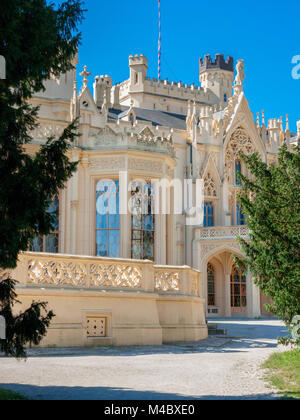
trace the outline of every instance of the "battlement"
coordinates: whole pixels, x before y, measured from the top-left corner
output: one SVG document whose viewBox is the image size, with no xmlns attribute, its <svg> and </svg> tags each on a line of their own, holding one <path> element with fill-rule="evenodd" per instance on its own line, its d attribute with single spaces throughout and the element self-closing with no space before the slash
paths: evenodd
<svg viewBox="0 0 300 420">
<path fill-rule="evenodd" d="M 165 96 L 170 98 L 184 100 L 195 100 L 201 102 L 210 102 L 212 98 L 211 93 L 207 91 L 203 88 L 194 84 L 185 84 L 182 82 L 169 81 L 168 79 L 163 80 L 159 80 L 155 78 L 146 78 L 144 85 L 144 92 L 146 93 Z"/>
<path fill-rule="evenodd" d="M 268 122 L 268 129 L 271 130 L 280 130 L 282 126 L 282 121 L 279 119 L 273 118 L 275 119 L 270 119 Z"/>
<path fill-rule="evenodd" d="M 107 75 L 103 76 L 103 75 L 99 76 L 96 76 L 95 79 L 95 83 L 99 85 L 103 85 L 107 86 L 112 87 L 112 79 Z"/>
<path fill-rule="evenodd" d="M 139 55 L 138 54 L 134 56 L 132 55 L 129 56 L 129 64 L 130 66 L 135 65 L 143 65 L 148 66 L 148 59 L 143 54 Z"/>
<path fill-rule="evenodd" d="M 216 54 L 214 62 L 212 59 L 210 55 L 205 55 L 203 60 L 201 57 L 199 61 L 200 65 L 200 74 L 208 70 L 212 70 L 217 69 L 224 70 L 232 72 L 234 72 L 234 61 L 233 57 L 229 56 L 228 56 L 226 62 L 223 54 Z"/>
</svg>

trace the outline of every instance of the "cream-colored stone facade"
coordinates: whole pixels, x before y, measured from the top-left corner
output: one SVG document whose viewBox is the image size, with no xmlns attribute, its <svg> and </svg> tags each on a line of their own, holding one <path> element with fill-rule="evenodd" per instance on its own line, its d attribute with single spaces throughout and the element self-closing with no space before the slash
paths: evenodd
<svg viewBox="0 0 300 420">
<path fill-rule="evenodd" d="M 275 162 L 278 150 L 283 143 L 291 144 L 300 140 L 300 123 L 297 134 L 291 134 L 288 124 L 284 130 L 282 120 L 272 119 L 266 124 L 263 114 L 254 121 L 243 88 L 245 76 L 243 59 L 237 62 L 235 75 L 233 59 L 217 55 L 214 61 L 209 55 L 200 61 L 200 86 L 191 85 L 147 78 L 148 62 L 145 56 L 129 56 L 130 78 L 122 83 L 114 85 L 110 76 L 96 76 L 92 94 L 88 87 L 89 74 L 86 67 L 82 73 L 83 83 L 78 94 L 75 70 L 47 82 L 45 91 L 34 98 L 32 103 L 40 105 L 40 126 L 33 134 L 34 141 L 27 148 L 32 154 L 51 135 L 58 136 L 71 120 L 78 116 L 80 136 L 70 153 L 72 160 L 79 161 L 78 169 L 59 196 L 59 221 L 56 235 L 58 256 L 50 255 L 46 239 L 38 249 L 46 254 L 26 254 L 27 267 L 23 266 L 24 286 L 19 289 L 26 303 L 33 298 L 45 298 L 58 314 L 45 341 L 46 345 L 82 345 L 94 339 L 87 337 L 87 321 L 94 325 L 98 341 L 120 344 L 151 344 L 175 340 L 198 339 L 205 337 L 204 312 L 210 316 L 258 316 L 262 314 L 261 297 L 249 274 L 234 268 L 233 255 L 242 255 L 236 236 L 248 237 L 248 230 L 237 199 L 239 188 L 237 171 L 247 172 L 239 158 L 239 152 L 250 154 L 257 150 L 265 162 Z M 150 228 L 134 230 L 132 215 L 126 211 L 133 191 L 125 187 L 114 194 L 119 194 L 118 220 L 112 229 L 101 224 L 97 216 L 101 183 L 111 179 L 117 188 L 134 180 L 144 180 L 150 185 L 160 182 L 170 183 L 165 198 L 157 199 L 155 219 Z M 187 223 L 189 198 L 200 178 L 204 184 L 204 223 Z M 116 267 L 132 267 L 143 285 L 140 290 L 136 285 L 102 284 L 98 278 L 119 279 L 120 273 Z M 185 265 L 193 267 L 201 278 L 195 282 L 193 288 L 185 275 Z M 132 259 L 140 251 L 142 257 L 153 256 L 154 264 Z M 96 274 L 87 271 L 87 264 L 100 267 Z M 124 268 L 126 278 L 129 282 L 133 273 Z M 182 211 L 175 211 L 178 200 L 182 201 Z M 183 187 L 180 193 L 174 187 L 176 182 Z M 180 288 L 171 290 L 176 281 L 180 283 Z M 162 284 L 169 284 L 166 291 Z"/>
</svg>

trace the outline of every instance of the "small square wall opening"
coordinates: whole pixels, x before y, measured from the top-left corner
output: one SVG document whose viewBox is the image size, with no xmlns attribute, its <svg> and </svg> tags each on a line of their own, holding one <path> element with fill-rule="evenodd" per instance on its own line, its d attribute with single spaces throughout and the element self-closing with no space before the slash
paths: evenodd
<svg viewBox="0 0 300 420">
<path fill-rule="evenodd" d="M 86 321 L 86 325 L 87 337 L 90 338 L 95 338 L 106 337 L 107 335 L 107 317 L 87 316 Z"/>
</svg>

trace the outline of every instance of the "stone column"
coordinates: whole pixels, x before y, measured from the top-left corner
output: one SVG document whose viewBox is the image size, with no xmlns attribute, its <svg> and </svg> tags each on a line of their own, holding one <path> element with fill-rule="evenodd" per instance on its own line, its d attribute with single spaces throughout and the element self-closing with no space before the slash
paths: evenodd
<svg viewBox="0 0 300 420">
<path fill-rule="evenodd" d="M 261 315 L 260 304 L 260 292 L 258 287 L 254 284 L 252 276 L 250 272 L 248 270 L 247 277 L 247 315 L 249 318 L 258 317 Z"/>
<path fill-rule="evenodd" d="M 230 274 L 226 273 L 225 274 L 225 285 L 224 289 L 225 293 L 225 316 L 227 317 L 231 317 L 231 298 L 230 279 Z"/>
<path fill-rule="evenodd" d="M 222 225 L 224 222 L 224 226 L 230 226 L 231 224 L 231 218 L 229 206 L 229 193 L 228 182 L 226 181 L 224 181 L 223 190 L 223 196 L 222 194 L 223 202 L 223 206 L 224 212 L 222 216 L 223 220 L 222 219 L 221 223 Z"/>
<path fill-rule="evenodd" d="M 207 284 L 207 263 L 203 264 L 202 279 L 202 296 L 205 300 L 205 309 L 207 316 L 208 314 L 208 301 Z"/>
<path fill-rule="evenodd" d="M 128 205 L 129 201 L 129 193 L 128 189 L 129 183 L 128 171 L 120 171 L 120 193 L 119 197 L 120 201 L 120 258 L 131 258 L 131 215 L 129 211 Z"/>
</svg>

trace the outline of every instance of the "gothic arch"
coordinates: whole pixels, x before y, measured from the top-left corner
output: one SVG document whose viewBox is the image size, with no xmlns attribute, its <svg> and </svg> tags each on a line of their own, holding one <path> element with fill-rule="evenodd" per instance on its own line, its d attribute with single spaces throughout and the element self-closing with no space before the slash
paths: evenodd
<svg viewBox="0 0 300 420">
<path fill-rule="evenodd" d="M 240 158 L 240 152 L 246 155 L 250 155 L 255 152 L 256 149 L 254 143 L 249 135 L 246 130 L 243 126 L 238 126 L 232 133 L 230 137 L 228 142 L 225 147 L 225 178 L 229 184 L 234 184 L 235 170 L 235 164 Z"/>
<path fill-rule="evenodd" d="M 224 252 L 227 252 L 235 255 L 239 257 L 240 258 L 244 258 L 244 256 L 240 248 L 237 248 L 238 245 L 234 244 L 233 246 L 228 244 L 224 244 L 223 246 L 215 246 L 210 250 L 203 256 L 202 261 L 201 267 L 202 271 L 206 269 L 208 262 L 213 258 Z"/>
</svg>

